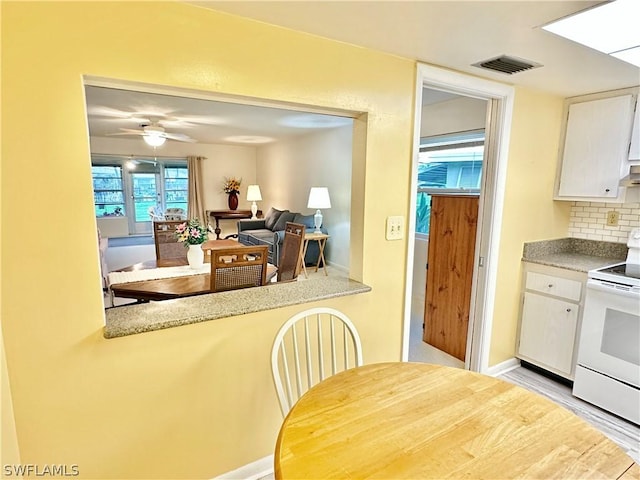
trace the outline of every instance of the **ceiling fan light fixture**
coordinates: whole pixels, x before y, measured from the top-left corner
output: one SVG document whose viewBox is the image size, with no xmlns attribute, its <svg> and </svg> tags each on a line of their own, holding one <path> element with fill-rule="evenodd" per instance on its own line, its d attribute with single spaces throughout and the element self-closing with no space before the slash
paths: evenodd
<svg viewBox="0 0 640 480">
<path fill-rule="evenodd" d="M 146 143 L 151 146 L 154 147 L 162 146 L 165 143 L 166 139 L 165 137 L 155 133 L 150 133 L 152 134 L 147 134 L 143 135 L 143 138 Z"/>
</svg>

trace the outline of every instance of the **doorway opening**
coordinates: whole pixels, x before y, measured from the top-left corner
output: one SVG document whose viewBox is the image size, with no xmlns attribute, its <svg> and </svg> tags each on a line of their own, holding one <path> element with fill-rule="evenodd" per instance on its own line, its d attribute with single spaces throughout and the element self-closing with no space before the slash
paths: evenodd
<svg viewBox="0 0 640 480">
<path fill-rule="evenodd" d="M 420 148 L 418 153 L 415 232 L 411 323 L 409 343 L 409 360 L 464 368 L 467 339 L 473 259 L 478 210 L 478 198 L 480 194 L 484 159 L 484 148 L 487 101 L 426 88 L 423 92 Z"/>
<path fill-rule="evenodd" d="M 428 247 L 414 249 L 421 236 L 419 220 L 424 223 L 424 208 L 420 213 L 418 199 L 419 179 L 420 159 L 420 151 L 425 142 L 423 112 L 423 103 L 428 102 L 429 96 L 460 100 L 460 103 L 472 104 L 479 110 L 484 121 L 484 135 L 482 157 L 482 174 L 475 177 L 477 171 L 458 169 L 458 179 L 463 179 L 463 185 L 456 183 L 455 190 L 465 189 L 467 194 L 478 195 L 477 212 L 477 228 L 472 240 L 469 273 L 464 275 L 470 276 L 467 325 L 463 360 L 458 360 L 456 366 L 482 372 L 488 370 L 488 357 L 497 270 L 498 244 L 500 230 L 511 116 L 514 92 L 513 87 L 425 65 L 418 65 L 416 88 L 416 111 L 412 173 L 412 197 L 410 202 L 405 307 L 402 357 L 405 361 L 410 359 L 411 338 L 416 336 L 416 322 L 411 320 L 421 313 L 414 298 L 414 283 L 420 288 L 420 277 L 426 278 L 425 260 Z M 445 125 L 446 117 L 438 116 L 440 127 L 450 133 L 455 131 L 468 133 L 482 129 L 461 127 L 462 119 L 453 115 L 451 120 L 457 122 L 457 127 Z M 429 361 L 449 365 L 449 355 L 432 357 Z M 448 184 L 443 180 L 445 191 L 453 185 L 450 179 Z M 470 185 L 476 177 L 477 183 Z"/>
</svg>

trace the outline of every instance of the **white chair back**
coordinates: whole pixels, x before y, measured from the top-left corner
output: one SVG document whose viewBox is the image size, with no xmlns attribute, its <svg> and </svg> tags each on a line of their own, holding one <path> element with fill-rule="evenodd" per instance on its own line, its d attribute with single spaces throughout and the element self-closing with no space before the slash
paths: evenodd
<svg viewBox="0 0 640 480">
<path fill-rule="evenodd" d="M 186 220 L 186 216 L 184 208 L 171 208 L 167 208 L 164 213 L 165 220 L 172 221 L 177 221 Z"/>
<path fill-rule="evenodd" d="M 156 206 L 152 206 L 148 208 L 148 213 L 152 222 L 157 221 L 164 221 L 165 219 L 164 213 L 161 211 L 163 210 Z"/>
<path fill-rule="evenodd" d="M 306 310 L 295 315 L 285 322 L 277 333 L 272 349 L 271 360 L 272 373 L 278 398 L 283 416 L 285 416 L 300 397 L 312 386 L 330 376 L 347 369 L 362 365 L 362 349 L 360 337 L 352 321 L 343 313 L 331 308 L 320 307 Z"/>
</svg>

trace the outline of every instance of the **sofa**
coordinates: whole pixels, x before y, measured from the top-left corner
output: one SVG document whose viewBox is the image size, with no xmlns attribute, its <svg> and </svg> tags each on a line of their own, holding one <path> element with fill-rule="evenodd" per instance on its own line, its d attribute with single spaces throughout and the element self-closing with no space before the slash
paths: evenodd
<svg viewBox="0 0 640 480">
<path fill-rule="evenodd" d="M 287 222 L 292 222 L 305 225 L 307 231 L 315 229 L 314 222 L 314 215 L 305 215 L 287 210 L 279 210 L 272 207 L 262 219 L 250 220 L 241 220 L 237 222 L 238 234 L 238 242 L 244 245 L 265 245 L 269 247 L 268 254 L 268 262 L 278 266 L 284 237 L 284 230 Z M 308 248 L 305 257 L 305 265 L 316 265 L 319 257 L 319 251 L 318 242 L 309 242 Z M 321 227 L 322 233 L 327 233 L 325 229 Z"/>
</svg>

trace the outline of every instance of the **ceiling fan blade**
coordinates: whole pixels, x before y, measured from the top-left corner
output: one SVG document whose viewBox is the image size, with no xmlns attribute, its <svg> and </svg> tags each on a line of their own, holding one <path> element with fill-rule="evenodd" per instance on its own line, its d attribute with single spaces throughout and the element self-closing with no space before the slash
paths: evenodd
<svg viewBox="0 0 640 480">
<path fill-rule="evenodd" d="M 187 128 L 199 125 L 221 125 L 225 123 L 224 119 L 220 117 L 210 116 L 187 115 L 183 116 L 169 117 L 160 121 L 160 124 L 169 128 Z"/>
<path fill-rule="evenodd" d="M 178 141 L 195 143 L 196 141 L 197 140 L 193 139 L 187 135 L 183 134 L 167 133 L 162 134 L 165 138 Z"/>
<path fill-rule="evenodd" d="M 119 133 L 110 133 L 105 135 L 108 136 L 131 136 L 129 135 L 138 136 L 142 136 L 145 134 L 142 132 L 123 132 Z"/>
<path fill-rule="evenodd" d="M 121 132 L 107 134 L 108 136 L 123 135 L 143 135 L 146 133 L 142 130 L 138 130 L 125 128 L 120 128 Z"/>
<path fill-rule="evenodd" d="M 122 119 L 126 119 L 132 116 L 136 112 L 129 112 L 109 107 L 99 105 L 95 105 L 88 108 L 87 112 L 89 115 L 102 117 Z"/>
</svg>

